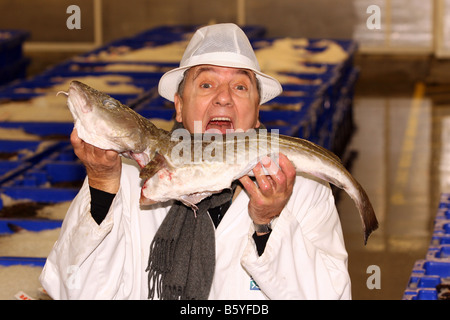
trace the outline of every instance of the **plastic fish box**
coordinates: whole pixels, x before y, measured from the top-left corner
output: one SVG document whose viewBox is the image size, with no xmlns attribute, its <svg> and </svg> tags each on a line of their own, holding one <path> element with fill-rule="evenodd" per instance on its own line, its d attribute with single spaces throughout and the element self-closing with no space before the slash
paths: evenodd
<svg viewBox="0 0 450 320">
<path fill-rule="evenodd" d="M 438 276 L 441 278 L 446 278 L 450 277 L 450 262 L 439 261 L 433 260 L 427 260 L 423 259 L 416 262 L 413 268 L 413 269 L 412 273 L 416 273 L 421 274 L 428 276 Z"/>
<path fill-rule="evenodd" d="M 42 219 L 18 219 L 0 218 L 0 235 L 10 234 L 14 233 L 12 232 L 9 226 L 11 224 L 22 228 L 29 231 L 40 231 L 44 230 L 60 228 L 62 225 L 62 220 Z"/>
<path fill-rule="evenodd" d="M 63 77 L 80 77 L 90 75 L 119 75 L 128 76 L 136 82 L 150 83 L 153 85 L 157 85 L 161 77 L 165 72 L 177 67 L 179 64 L 169 63 L 148 63 L 139 61 L 135 62 L 123 61 L 125 62 L 89 62 L 67 61 L 45 71 L 41 76 L 50 77 L 60 76 Z M 142 69 L 137 68 L 142 65 Z"/>
<path fill-rule="evenodd" d="M 0 85 L 5 85 L 10 82 L 21 79 L 26 77 L 27 73 L 27 68 L 30 63 L 30 59 L 28 58 L 21 58 L 21 59 L 11 63 L 10 65 L 6 65 L 2 67 L 0 67 Z"/>
<path fill-rule="evenodd" d="M 22 162 L 20 161 L 14 161 L 0 160 L 0 176 L 1 176 L 10 171 L 17 168 L 22 165 Z"/>
<path fill-rule="evenodd" d="M 34 153 L 39 146 L 41 145 L 42 141 L 38 141 L 16 140 L 0 140 L 0 155 L 4 156 L 8 156 L 16 155 L 18 159 L 20 159 L 30 155 L 30 153 Z"/>
<path fill-rule="evenodd" d="M 30 164 L 8 179 L 4 179 L 0 189 L 0 192 L 14 199 L 26 199 L 39 202 L 47 202 L 52 203 L 72 200 L 77 193 L 81 184 L 85 177 L 85 170 L 81 162 L 74 160 L 75 156 L 69 152 L 71 146 L 68 141 L 63 141 L 59 142 L 55 142 L 42 152 L 35 156 L 39 161 Z"/>
<path fill-rule="evenodd" d="M 450 195 L 446 193 L 442 193 L 444 194 L 441 194 L 440 200 L 435 219 L 436 223 L 437 221 L 438 220 L 446 220 L 444 219 L 450 220 Z"/>
<path fill-rule="evenodd" d="M 38 163 L 47 157 L 56 150 L 69 143 L 68 141 L 31 141 L 33 142 L 32 146 L 34 149 L 28 153 L 27 150 L 26 154 L 15 163 L 11 165 L 11 170 L 4 172 L 0 177 L 0 186 L 15 178 L 19 176 L 25 172 L 30 168 Z M 30 141 L 18 141 L 25 144 Z M 9 146 L 14 145 L 15 141 L 13 141 Z M 19 145 L 21 143 L 16 143 Z"/>
<path fill-rule="evenodd" d="M 86 175 L 85 168 L 68 147 L 62 154 L 60 152 L 56 152 L 45 160 L 30 168 L 20 176 L 11 181 L 3 187 L 6 194 L 9 189 L 17 189 L 22 187 L 28 190 L 31 188 L 37 188 L 49 191 L 49 193 L 54 193 L 59 194 L 62 192 L 54 189 L 68 189 L 68 191 L 78 190 Z M 72 194 L 72 192 L 68 192 L 68 194 Z"/>
<path fill-rule="evenodd" d="M 164 39 L 168 37 L 175 40 L 179 41 L 180 40 L 189 39 L 196 30 L 202 26 L 200 25 L 163 25 L 141 32 L 131 38 L 145 39 L 143 40 L 157 40 Z M 266 30 L 263 26 L 255 25 L 245 25 L 240 27 L 249 39 L 262 37 L 266 34 Z"/>
<path fill-rule="evenodd" d="M 0 140 L 0 158 L 3 160 L 0 160 L 0 176 L 2 176 L 8 172 L 19 167 L 23 165 L 23 159 L 29 157 L 35 153 L 37 148 L 40 144 L 40 141 L 20 141 L 4 140 Z"/>
<path fill-rule="evenodd" d="M 188 34 L 193 32 L 201 26 L 199 25 L 162 25 L 140 32 L 133 37 L 140 37 L 148 39 L 153 39 L 153 37 L 157 38 L 164 37 L 170 35 L 183 35 Z"/>
<path fill-rule="evenodd" d="M 24 132 L 42 137 L 42 138 L 58 136 L 64 138 L 69 137 L 72 131 L 74 126 L 73 122 L 0 122 L 0 127 L 7 128 L 22 129 Z"/>
<path fill-rule="evenodd" d="M 91 57 L 97 55 L 101 53 L 107 53 L 108 55 L 119 56 L 122 54 L 131 52 L 135 50 L 147 48 L 153 48 L 159 46 L 166 45 L 174 42 L 178 42 L 177 40 L 169 37 L 161 40 L 151 40 L 147 41 L 143 39 L 135 38 L 126 38 L 115 40 L 109 43 L 88 52 L 78 55 L 76 58 L 77 61 L 93 61 Z M 105 60 L 95 58 L 94 61 L 108 61 L 107 59 Z"/>
<path fill-rule="evenodd" d="M 21 30 L 11 30 L 0 30 L 0 67 L 8 65 L 22 59 L 23 55 L 23 43 L 30 35 L 29 31 Z"/>
<path fill-rule="evenodd" d="M 322 96 L 324 95 L 328 85 L 326 83 L 322 83 L 320 84 L 282 84 L 283 91 L 282 95 L 287 96 L 289 95 L 294 96 Z"/>
<path fill-rule="evenodd" d="M 2 193 L 14 199 L 21 200 L 29 200 L 37 202 L 51 203 L 55 203 L 73 200 L 77 194 L 80 188 L 60 188 L 44 187 L 32 186 L 14 185 L 12 186 L 4 186 L 0 189 L 0 193 Z"/>
<path fill-rule="evenodd" d="M 434 228 L 434 232 L 437 233 L 449 234 L 450 236 L 450 220 L 444 219 L 438 219 L 440 220 L 435 220 Z"/>
<path fill-rule="evenodd" d="M 313 117 L 311 117 L 305 112 L 290 111 L 270 110 L 260 110 L 260 120 L 263 125 L 268 129 L 280 129 L 280 134 L 284 134 L 292 136 L 297 137 L 308 139 L 310 135 L 314 130 L 315 123 Z"/>
<path fill-rule="evenodd" d="M 403 299 L 420 300 L 438 300 L 438 294 L 437 287 L 441 284 L 447 284 L 450 279 L 450 262 L 446 262 L 433 260 L 417 260 L 414 266 L 410 279 L 405 290 Z"/>
<path fill-rule="evenodd" d="M 450 244 L 443 244 L 445 245 L 434 246 L 430 246 L 427 252 L 426 257 L 427 260 L 434 260 L 445 261 L 450 262 Z"/>
<path fill-rule="evenodd" d="M 430 243 L 430 246 L 437 246 L 441 245 L 450 244 L 450 234 L 446 234 L 442 232 L 434 232 L 432 235 Z"/>
<path fill-rule="evenodd" d="M 12 85 L 5 88 L 0 92 L 0 99 L 10 99 L 14 100 L 23 99 L 29 99 L 47 94 L 57 93 L 57 90 L 51 88 L 55 85 L 63 82 L 63 79 L 56 81 L 33 79 L 34 80 L 23 81 L 17 84 Z M 107 94 L 125 104 L 128 104 L 139 96 L 139 93 L 125 93 L 105 92 Z M 139 83 L 135 85 L 144 89 L 143 91 L 153 89 L 154 85 Z M 112 86 L 121 84 L 115 82 L 109 82 Z"/>
</svg>

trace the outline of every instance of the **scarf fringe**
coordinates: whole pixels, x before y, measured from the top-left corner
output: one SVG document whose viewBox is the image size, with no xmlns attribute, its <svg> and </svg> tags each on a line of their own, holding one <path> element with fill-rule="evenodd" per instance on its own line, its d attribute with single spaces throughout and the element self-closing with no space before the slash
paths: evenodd
<svg viewBox="0 0 450 320">
<path fill-rule="evenodd" d="M 148 288 L 149 290 L 148 299 L 155 299 L 155 291 L 160 298 L 162 295 L 162 285 L 165 275 L 171 271 L 173 263 L 175 248 L 173 239 L 169 239 L 157 238 L 152 243 L 150 250 L 149 258 L 148 262 L 148 266 L 145 271 L 149 272 L 148 277 Z"/>
</svg>

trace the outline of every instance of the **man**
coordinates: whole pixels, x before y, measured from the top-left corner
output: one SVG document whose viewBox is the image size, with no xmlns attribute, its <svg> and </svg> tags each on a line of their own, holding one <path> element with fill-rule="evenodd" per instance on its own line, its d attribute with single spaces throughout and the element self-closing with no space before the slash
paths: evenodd
<svg viewBox="0 0 450 320">
<path fill-rule="evenodd" d="M 60 299 L 208 299 L 349 299 L 351 295 L 346 253 L 339 219 L 329 185 L 315 180 L 308 176 L 295 176 L 295 168 L 285 156 L 280 155 L 277 167 L 269 158 L 265 158 L 254 168 L 255 182 L 246 176 L 239 179 L 240 185 L 203 200 L 195 217 L 191 209 L 178 202 L 157 203 L 150 206 L 139 206 L 140 188 L 139 169 L 132 161 L 120 159 L 117 153 L 96 148 L 80 140 L 75 129 L 70 137 L 75 151 L 86 167 L 87 179 L 66 215 L 60 236 L 48 258 L 41 277 L 42 285 L 53 298 Z M 245 34 L 235 24 L 219 24 L 202 28 L 195 33 L 186 50 L 179 67 L 165 74 L 160 80 L 159 93 L 175 103 L 177 125 L 193 133 L 209 131 L 246 130 L 261 127 L 258 118 L 259 106 L 282 92 L 278 81 L 260 72 L 253 50 Z M 263 167 L 267 169 L 269 175 L 264 174 Z"/>
</svg>

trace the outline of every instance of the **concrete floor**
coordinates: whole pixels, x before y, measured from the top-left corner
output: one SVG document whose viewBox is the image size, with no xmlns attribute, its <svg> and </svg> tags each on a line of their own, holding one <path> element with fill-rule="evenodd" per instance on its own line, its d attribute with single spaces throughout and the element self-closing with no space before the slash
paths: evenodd
<svg viewBox="0 0 450 320">
<path fill-rule="evenodd" d="M 361 76 L 356 88 L 354 104 L 354 116 L 357 129 L 349 146 L 349 151 L 356 151 L 357 156 L 351 164 L 350 171 L 366 190 L 371 200 L 380 223 L 379 229 L 373 233 L 366 246 L 364 246 L 360 219 L 352 201 L 346 194 L 339 194 L 337 204 L 341 217 L 349 258 L 349 270 L 352 278 L 353 298 L 367 300 L 378 299 L 401 300 L 415 261 L 424 258 L 430 242 L 433 220 L 436 214 L 440 192 L 443 178 L 439 171 L 439 163 L 444 142 L 441 138 L 444 120 L 450 115 L 450 92 L 449 63 L 424 56 L 416 57 L 360 56 L 355 60 L 361 69 Z M 374 267 L 378 270 L 380 288 L 369 288 L 373 283 Z"/>
</svg>

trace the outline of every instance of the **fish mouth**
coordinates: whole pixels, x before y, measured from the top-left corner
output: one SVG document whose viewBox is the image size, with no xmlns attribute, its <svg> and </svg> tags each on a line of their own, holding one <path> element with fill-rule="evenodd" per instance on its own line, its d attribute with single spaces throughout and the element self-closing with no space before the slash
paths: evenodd
<svg viewBox="0 0 450 320">
<path fill-rule="evenodd" d="M 227 133 L 234 132 L 234 127 L 232 119 L 229 117 L 214 117 L 209 120 L 209 121 L 206 126 L 205 131 L 212 132 L 216 132 L 218 131 L 223 134 Z"/>
<path fill-rule="evenodd" d="M 80 86 L 77 81 L 72 81 L 69 87 L 69 89 L 67 93 L 62 91 L 58 92 L 58 94 L 62 93 L 67 95 L 68 97 L 69 102 L 77 109 L 82 111 L 82 113 L 87 113 L 91 112 L 93 108 L 92 103 L 90 103 L 90 99 Z"/>
</svg>

